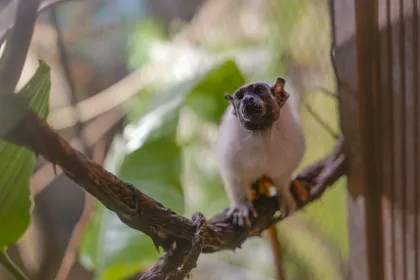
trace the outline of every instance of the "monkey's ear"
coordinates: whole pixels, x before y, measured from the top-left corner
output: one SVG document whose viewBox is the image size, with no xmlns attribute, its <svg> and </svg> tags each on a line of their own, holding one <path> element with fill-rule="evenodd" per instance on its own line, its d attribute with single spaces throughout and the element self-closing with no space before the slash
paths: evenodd
<svg viewBox="0 0 420 280">
<path fill-rule="evenodd" d="M 237 116 L 236 109 L 234 105 L 234 99 L 233 95 L 232 95 L 228 93 L 225 94 L 225 99 L 232 103 L 233 107 L 232 105 L 233 109 L 232 110 L 233 115 Z"/>
<path fill-rule="evenodd" d="M 231 94 L 227 93 L 224 95 L 225 99 L 226 100 L 227 100 L 231 102 L 234 100 L 233 96 Z"/>
<path fill-rule="evenodd" d="M 290 94 L 285 91 L 284 88 L 285 84 L 285 80 L 283 78 L 279 77 L 278 76 L 272 87 L 272 91 L 273 91 L 276 98 L 277 99 L 280 106 L 280 109 L 285 104 L 290 95 Z"/>
<path fill-rule="evenodd" d="M 272 88 L 276 96 L 280 95 L 284 90 L 285 82 L 285 80 L 283 78 L 279 77 L 277 77 L 276 80 L 273 85 Z"/>
</svg>

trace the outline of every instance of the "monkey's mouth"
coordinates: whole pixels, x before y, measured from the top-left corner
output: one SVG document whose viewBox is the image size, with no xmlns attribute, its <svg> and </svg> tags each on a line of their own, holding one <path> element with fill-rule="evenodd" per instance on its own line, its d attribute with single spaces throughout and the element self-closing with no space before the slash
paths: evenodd
<svg viewBox="0 0 420 280">
<path fill-rule="evenodd" d="M 242 114 L 244 117 L 246 119 L 250 121 L 256 121 L 265 114 L 265 107 L 257 103 L 252 103 L 242 106 Z"/>
</svg>

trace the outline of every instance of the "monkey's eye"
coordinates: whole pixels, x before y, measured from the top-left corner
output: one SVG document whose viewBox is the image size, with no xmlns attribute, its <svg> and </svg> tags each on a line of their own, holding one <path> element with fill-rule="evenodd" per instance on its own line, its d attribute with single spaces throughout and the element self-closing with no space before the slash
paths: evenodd
<svg viewBox="0 0 420 280">
<path fill-rule="evenodd" d="M 244 95 L 243 91 L 238 91 L 235 95 L 235 97 L 239 100 L 241 100 L 242 99 Z"/>
<path fill-rule="evenodd" d="M 265 89 L 264 87 L 260 86 L 256 86 L 254 90 L 254 93 L 258 95 L 260 95 L 264 93 Z"/>
</svg>

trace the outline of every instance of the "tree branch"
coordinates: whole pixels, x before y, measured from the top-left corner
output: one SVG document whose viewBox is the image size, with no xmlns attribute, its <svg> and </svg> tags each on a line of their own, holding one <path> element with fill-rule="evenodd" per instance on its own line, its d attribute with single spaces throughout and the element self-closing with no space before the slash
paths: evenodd
<svg viewBox="0 0 420 280">
<path fill-rule="evenodd" d="M 94 207 L 94 198 L 89 194 L 85 192 L 84 201 L 85 199 L 83 210 L 79 220 L 73 230 L 69 241 L 68 242 L 66 250 L 65 250 L 62 262 L 55 278 L 57 280 L 67 280 L 77 258 L 77 253 L 79 244 L 86 229 L 89 224 Z M 103 164 L 105 158 L 106 150 L 106 141 L 103 137 L 94 147 L 92 157 L 93 161 Z"/>
<path fill-rule="evenodd" d="M 0 249 L 0 264 L 4 266 L 11 275 L 17 280 L 29 280 L 29 279 L 21 270 L 9 257 L 5 251 L 1 251 Z"/>
<path fill-rule="evenodd" d="M 132 185 L 119 179 L 99 165 L 91 161 L 75 149 L 48 126 L 46 122 L 38 117 L 36 113 L 30 111 L 15 128 L 8 133 L 3 139 L 18 145 L 26 147 L 43 156 L 55 165 L 60 165 L 66 175 L 103 203 L 109 209 L 115 212 L 123 222 L 132 228 L 141 231 L 150 236 L 156 246 L 162 246 L 167 253 L 161 258 L 157 265 L 158 271 L 172 271 L 173 260 L 181 256 L 183 260 L 188 256 L 196 241 L 197 231 L 197 224 L 190 220 L 177 214 L 143 193 Z M 275 213 L 280 209 L 276 198 L 257 194 L 254 205 L 259 215 L 258 219 L 251 221 L 252 226 L 247 229 L 234 226 L 226 214 L 226 210 L 207 221 L 207 233 L 201 252 L 208 253 L 224 250 L 236 250 L 250 236 L 260 236 L 265 229 L 283 219 Z M 343 138 L 340 136 L 338 144 L 332 154 L 319 161 L 303 170 L 291 184 L 291 190 L 298 202 L 299 209 L 319 197 L 326 189 L 345 173 L 345 157 L 342 151 Z M 170 277 L 166 279 L 179 279 Z"/>
<path fill-rule="evenodd" d="M 0 127 L 0 135 L 4 135 L 8 131 L 25 115 L 28 104 L 26 100 L 15 98 L 9 98 L 10 94 L 14 93 L 17 84 L 21 74 L 26 58 L 34 27 L 36 17 L 36 13 L 40 0 L 35 0 L 31 1 L 19 0 L 15 17 L 15 25 L 13 29 L 5 32 L 9 35 L 9 39 L 6 45 L 3 53 L 0 59 L 0 113 L 3 118 L 9 117 Z M 0 48 L 2 44 L 0 37 Z"/>
<path fill-rule="evenodd" d="M 155 266 L 148 272 L 141 276 L 140 280 L 159 280 L 163 279 L 180 280 L 184 279 L 192 269 L 196 267 L 197 260 L 202 250 L 207 233 L 207 224 L 204 217 L 200 212 L 193 215 L 192 220 L 197 229 L 197 231 L 191 244 L 185 241 L 174 244 L 174 247 L 172 248 L 160 258 Z"/>
<path fill-rule="evenodd" d="M 44 0 L 39 6 L 38 9 L 35 9 L 36 13 L 36 17 L 40 15 L 43 12 L 59 4 L 61 4 L 70 0 Z M 16 23 L 13 23 L 0 33 L 0 46 L 3 44 L 10 32 L 13 28 L 15 24 Z M 77 0 L 72 0 L 70 1 L 75 1 Z"/>
<path fill-rule="evenodd" d="M 14 27 L 10 34 L 8 41 L 5 47 L 4 53 L 0 61 L 0 95 L 13 93 L 20 77 L 27 55 L 34 28 L 34 24 L 37 16 L 37 11 L 40 0 L 34 0 L 30 1 L 20 0 L 17 8 Z"/>
</svg>

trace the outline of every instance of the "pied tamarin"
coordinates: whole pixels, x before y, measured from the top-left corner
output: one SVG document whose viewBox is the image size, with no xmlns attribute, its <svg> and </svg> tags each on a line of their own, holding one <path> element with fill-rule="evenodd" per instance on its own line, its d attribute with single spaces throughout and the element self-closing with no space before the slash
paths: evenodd
<svg viewBox="0 0 420 280">
<path fill-rule="evenodd" d="M 220 125 L 217 146 L 219 166 L 221 175 L 230 203 L 228 215 L 232 217 L 232 221 L 239 226 L 245 226 L 250 224 L 249 215 L 257 216 L 251 201 L 251 187 L 259 178 L 266 177 L 270 178 L 275 187 L 282 215 L 297 209 L 297 203 L 290 191 L 289 187 L 293 173 L 303 157 L 305 150 L 305 142 L 299 115 L 290 102 L 286 102 L 290 95 L 284 90 L 285 80 L 281 78 L 277 78 L 273 85 L 263 82 L 249 83 L 237 89 L 233 95 L 226 94 L 225 98 L 231 103 L 225 112 Z M 276 231 L 274 226 L 269 229 L 272 241 Z"/>
</svg>

